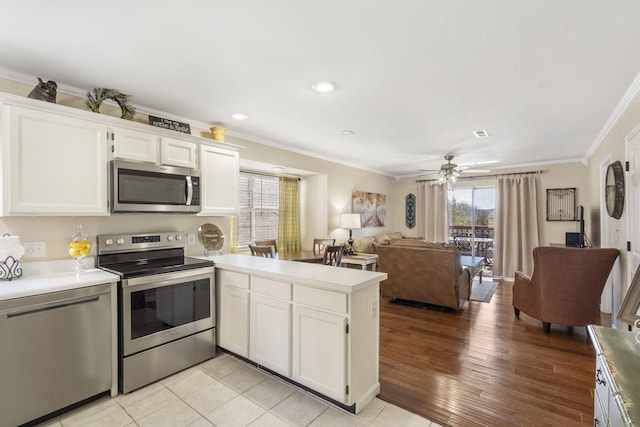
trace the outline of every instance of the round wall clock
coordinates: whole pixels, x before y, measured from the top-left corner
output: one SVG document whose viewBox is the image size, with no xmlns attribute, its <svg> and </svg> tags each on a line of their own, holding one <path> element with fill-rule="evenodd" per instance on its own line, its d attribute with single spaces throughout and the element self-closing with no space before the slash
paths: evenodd
<svg viewBox="0 0 640 427">
<path fill-rule="evenodd" d="M 605 201 L 608 215 L 616 219 L 621 217 L 624 205 L 625 190 L 624 171 L 622 164 L 619 160 L 610 164 L 607 169 L 605 184 Z"/>
</svg>

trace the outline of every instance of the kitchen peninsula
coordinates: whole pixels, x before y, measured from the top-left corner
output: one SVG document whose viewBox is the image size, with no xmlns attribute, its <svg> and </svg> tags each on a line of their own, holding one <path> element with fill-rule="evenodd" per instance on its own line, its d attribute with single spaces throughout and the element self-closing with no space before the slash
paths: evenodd
<svg viewBox="0 0 640 427">
<path fill-rule="evenodd" d="M 219 347 L 302 386 L 350 412 L 359 413 L 379 392 L 379 283 L 387 278 L 386 273 L 373 272 L 290 261 L 231 254 L 207 257 L 215 262 L 217 294 L 217 342 Z"/>
</svg>

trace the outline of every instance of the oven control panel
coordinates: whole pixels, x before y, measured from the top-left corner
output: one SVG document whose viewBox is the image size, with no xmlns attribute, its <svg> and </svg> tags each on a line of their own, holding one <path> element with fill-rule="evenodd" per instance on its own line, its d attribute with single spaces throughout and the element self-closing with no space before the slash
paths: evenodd
<svg viewBox="0 0 640 427">
<path fill-rule="evenodd" d="M 186 243 L 186 233 L 173 231 L 171 232 L 141 233 L 129 234 L 121 234 L 103 235 L 97 236 L 98 246 L 98 254 L 105 254 L 119 252 L 126 252 L 149 249 L 184 248 Z"/>
</svg>

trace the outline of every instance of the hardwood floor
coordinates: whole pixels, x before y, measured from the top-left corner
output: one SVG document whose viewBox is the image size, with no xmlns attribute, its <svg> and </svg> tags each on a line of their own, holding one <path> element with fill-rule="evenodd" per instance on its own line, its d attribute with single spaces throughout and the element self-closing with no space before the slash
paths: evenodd
<svg viewBox="0 0 640 427">
<path fill-rule="evenodd" d="M 519 319 L 515 317 L 512 305 L 512 282 L 501 282 L 490 304 L 470 301 L 462 311 L 438 311 L 407 306 L 393 303 L 387 298 L 381 299 L 380 338 L 380 369 L 381 389 L 380 398 L 443 425 L 458 426 L 565 426 L 592 424 L 595 353 L 584 328 L 577 328 L 572 334 L 570 328 L 553 326 L 549 336 L 543 332 L 541 322 L 522 314 Z"/>
</svg>

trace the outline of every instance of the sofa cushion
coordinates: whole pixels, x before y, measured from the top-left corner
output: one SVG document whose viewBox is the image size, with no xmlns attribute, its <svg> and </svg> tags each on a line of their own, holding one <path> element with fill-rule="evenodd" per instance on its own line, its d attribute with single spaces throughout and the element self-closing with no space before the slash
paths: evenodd
<svg viewBox="0 0 640 427">
<path fill-rule="evenodd" d="M 355 252 L 360 253 L 374 253 L 375 249 L 372 244 L 375 242 L 375 237 L 371 236 L 367 237 L 358 237 L 354 239 L 353 248 Z"/>
<path fill-rule="evenodd" d="M 387 233 L 388 236 L 390 240 L 397 239 L 401 239 L 403 238 L 403 234 L 400 232 L 393 232 L 391 233 Z"/>
</svg>

